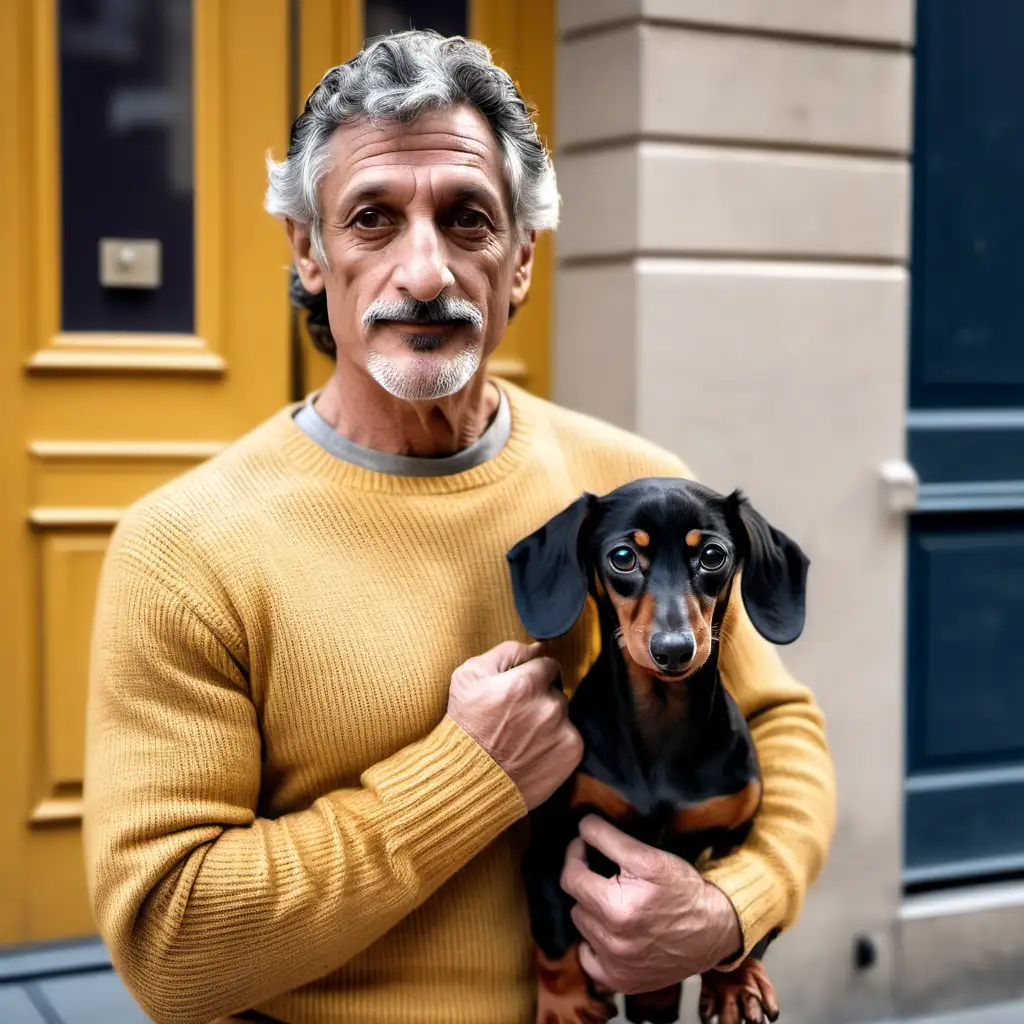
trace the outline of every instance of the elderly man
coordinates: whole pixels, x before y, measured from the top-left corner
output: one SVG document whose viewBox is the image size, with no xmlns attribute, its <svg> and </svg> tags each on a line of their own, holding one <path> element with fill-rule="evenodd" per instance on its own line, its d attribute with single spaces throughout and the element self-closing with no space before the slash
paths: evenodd
<svg viewBox="0 0 1024 1024">
<path fill-rule="evenodd" d="M 117 527 L 103 571 L 94 644 L 86 781 L 86 852 L 95 916 L 122 977 L 155 1021 L 195 1024 L 226 1016 L 261 1021 L 506 1024 L 533 1020 L 536 998 L 531 944 L 520 870 L 526 815 L 568 777 L 582 753 L 555 678 L 571 689 L 595 654 L 592 617 L 547 651 L 529 645 L 514 610 L 505 550 L 584 491 L 603 492 L 640 475 L 687 475 L 678 459 L 631 435 L 552 405 L 487 375 L 485 362 L 528 292 L 535 238 L 558 219 L 554 170 L 515 85 L 479 44 L 408 32 L 377 41 L 320 81 L 295 124 L 286 160 L 271 165 L 266 207 L 284 220 L 296 261 L 294 286 L 324 344 L 337 347 L 337 370 L 312 401 L 284 409 L 220 455 L 135 505 Z M 622 890 L 624 902 L 590 903 L 580 960 L 596 983 L 627 991 L 652 990 L 741 957 L 767 934 L 792 923 L 826 853 L 833 815 L 832 773 L 820 712 L 737 608 L 723 663 L 725 680 L 750 722 L 764 772 L 764 803 L 747 844 L 699 873 L 669 854 L 643 849 L 641 878 Z M 614 855 L 623 849 L 621 832 L 591 819 L 581 826 L 589 843 Z M 590 874 L 576 844 L 564 875 L 569 892 L 586 891 Z"/>
</svg>

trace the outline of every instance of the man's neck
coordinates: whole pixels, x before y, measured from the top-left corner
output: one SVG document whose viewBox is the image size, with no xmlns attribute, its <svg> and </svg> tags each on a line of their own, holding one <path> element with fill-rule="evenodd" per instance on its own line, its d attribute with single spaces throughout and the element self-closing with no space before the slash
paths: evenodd
<svg viewBox="0 0 1024 1024">
<path fill-rule="evenodd" d="M 486 381 L 486 363 L 462 390 L 444 399 L 416 402 L 396 398 L 387 392 L 367 374 L 339 360 L 334 373 L 315 401 L 315 409 L 336 431 L 360 446 L 387 453 L 421 457 L 438 457 L 450 455 L 469 447 L 483 434 L 498 408 L 499 395 L 496 387 Z"/>
</svg>

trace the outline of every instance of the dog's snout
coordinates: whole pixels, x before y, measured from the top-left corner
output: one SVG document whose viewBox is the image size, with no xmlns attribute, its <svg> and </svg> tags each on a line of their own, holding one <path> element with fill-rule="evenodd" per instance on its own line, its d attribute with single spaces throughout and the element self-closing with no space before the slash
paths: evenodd
<svg viewBox="0 0 1024 1024">
<path fill-rule="evenodd" d="M 663 671 L 674 673 L 682 671 L 691 661 L 695 652 L 695 643 L 692 634 L 680 632 L 659 632 L 652 636 L 650 642 L 650 654 L 656 666 Z"/>
</svg>

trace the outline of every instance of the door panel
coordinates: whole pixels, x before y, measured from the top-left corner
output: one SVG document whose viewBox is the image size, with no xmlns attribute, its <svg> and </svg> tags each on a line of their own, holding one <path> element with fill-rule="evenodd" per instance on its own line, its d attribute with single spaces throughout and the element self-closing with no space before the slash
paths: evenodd
<svg viewBox="0 0 1024 1024">
<path fill-rule="evenodd" d="M 911 772 L 955 766 L 967 759 L 974 763 L 998 763 L 1008 759 L 1024 762 L 1024 688 L 1017 683 L 1024 678 L 1024 525 L 1010 521 L 1000 527 L 988 520 L 980 528 L 968 519 L 957 522 L 921 523 L 914 534 L 910 555 L 916 602 L 921 613 L 911 641 L 913 656 L 927 684 L 916 697 L 910 757 Z"/>
<path fill-rule="evenodd" d="M 907 883 L 919 887 L 932 887 L 960 879 L 1019 873 L 1024 867 L 1024 817 L 1018 811 L 1024 804 L 1024 772 L 1017 770 L 975 771 L 961 775 L 919 776 L 910 782 L 907 827 Z"/>
<path fill-rule="evenodd" d="M 937 4 L 918 4 L 916 83 L 914 246 L 914 343 L 911 355 L 911 403 L 913 408 L 1018 407 L 1024 404 L 1024 348 L 1019 342 L 1024 324 L 1024 210 L 1016 200 L 1024 167 L 1024 109 L 1016 100 L 1024 86 L 1024 66 L 1013 43 L 1024 30 L 1024 6 L 997 0 L 946 0 Z"/>
<path fill-rule="evenodd" d="M 88 654 L 97 578 L 109 534 L 127 504 L 217 451 L 288 401 L 288 315 L 283 231 L 262 209 L 265 152 L 283 147 L 288 123 L 288 0 L 135 0 L 112 5 L 69 0 L 9 0 L 0 6 L 0 137 L 13 142 L 0 148 L 0 394 L 6 425 L 0 436 L 0 471 L 8 485 L 0 509 L 0 626 L 5 654 L 4 715 L 0 717 L 0 896 L 0 945 L 93 933 L 84 884 L 80 830 Z M 162 264 L 158 287 L 128 290 L 102 284 L 99 242 L 101 237 L 160 240 Z"/>
<path fill-rule="evenodd" d="M 995 0 L 948 0 L 918 4 L 910 398 L 908 453 L 921 482 L 918 505 L 910 524 L 908 618 L 908 762 L 905 879 L 909 884 L 932 885 L 1024 868 L 1024 735 L 1019 727 L 1024 708 L 1024 448 L 1024 211 L 1017 199 L 1024 168 L 1024 111 L 1017 100 L 1024 86 L 1024 67 L 1014 42 L 1024 30 L 1024 7 Z"/>
<path fill-rule="evenodd" d="M 155 0 L 148 4 L 99 4 L 79 1 L 56 4 L 60 72 L 58 89 L 60 142 L 62 302 L 61 323 L 63 331 L 156 331 L 189 334 L 194 333 L 194 192 L 191 0 Z M 95 271 L 97 238 L 160 240 L 160 288 L 105 288 Z M 126 263 L 139 252 L 123 246 Z"/>
</svg>

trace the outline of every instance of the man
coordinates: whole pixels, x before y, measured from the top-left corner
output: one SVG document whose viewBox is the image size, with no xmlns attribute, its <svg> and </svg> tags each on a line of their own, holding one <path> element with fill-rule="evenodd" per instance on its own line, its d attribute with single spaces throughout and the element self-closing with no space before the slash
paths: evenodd
<svg viewBox="0 0 1024 1024">
<path fill-rule="evenodd" d="M 486 374 L 486 360 L 528 292 L 535 235 L 557 221 L 557 194 L 550 160 L 510 79 L 479 45 L 426 32 L 387 37 L 324 77 L 296 122 L 285 162 L 271 165 L 267 208 L 285 222 L 297 266 L 293 292 L 310 310 L 320 344 L 337 350 L 337 371 L 311 403 L 283 410 L 224 453 L 134 506 L 116 529 L 104 566 L 94 644 L 86 781 L 86 852 L 96 918 L 124 980 L 155 1021 L 196 1024 L 227 1015 L 292 1022 L 528 1022 L 535 1002 L 531 944 L 519 869 L 526 815 L 568 777 L 582 753 L 554 680 L 572 688 L 594 655 L 593 617 L 547 651 L 529 645 L 515 612 L 503 554 L 510 546 L 584 491 L 603 492 L 640 475 L 687 474 L 679 460 L 636 437 L 548 404 Z M 792 923 L 826 853 L 833 817 L 832 772 L 819 711 L 737 607 L 723 665 L 726 682 L 750 720 L 762 763 L 765 797 L 756 827 L 744 848 L 699 872 L 592 819 L 580 826 L 586 840 L 622 864 L 623 886 L 599 887 L 576 842 L 567 861 L 564 886 L 586 905 L 581 961 L 595 982 L 626 991 L 651 990 L 741 956 L 769 932 Z"/>
</svg>

